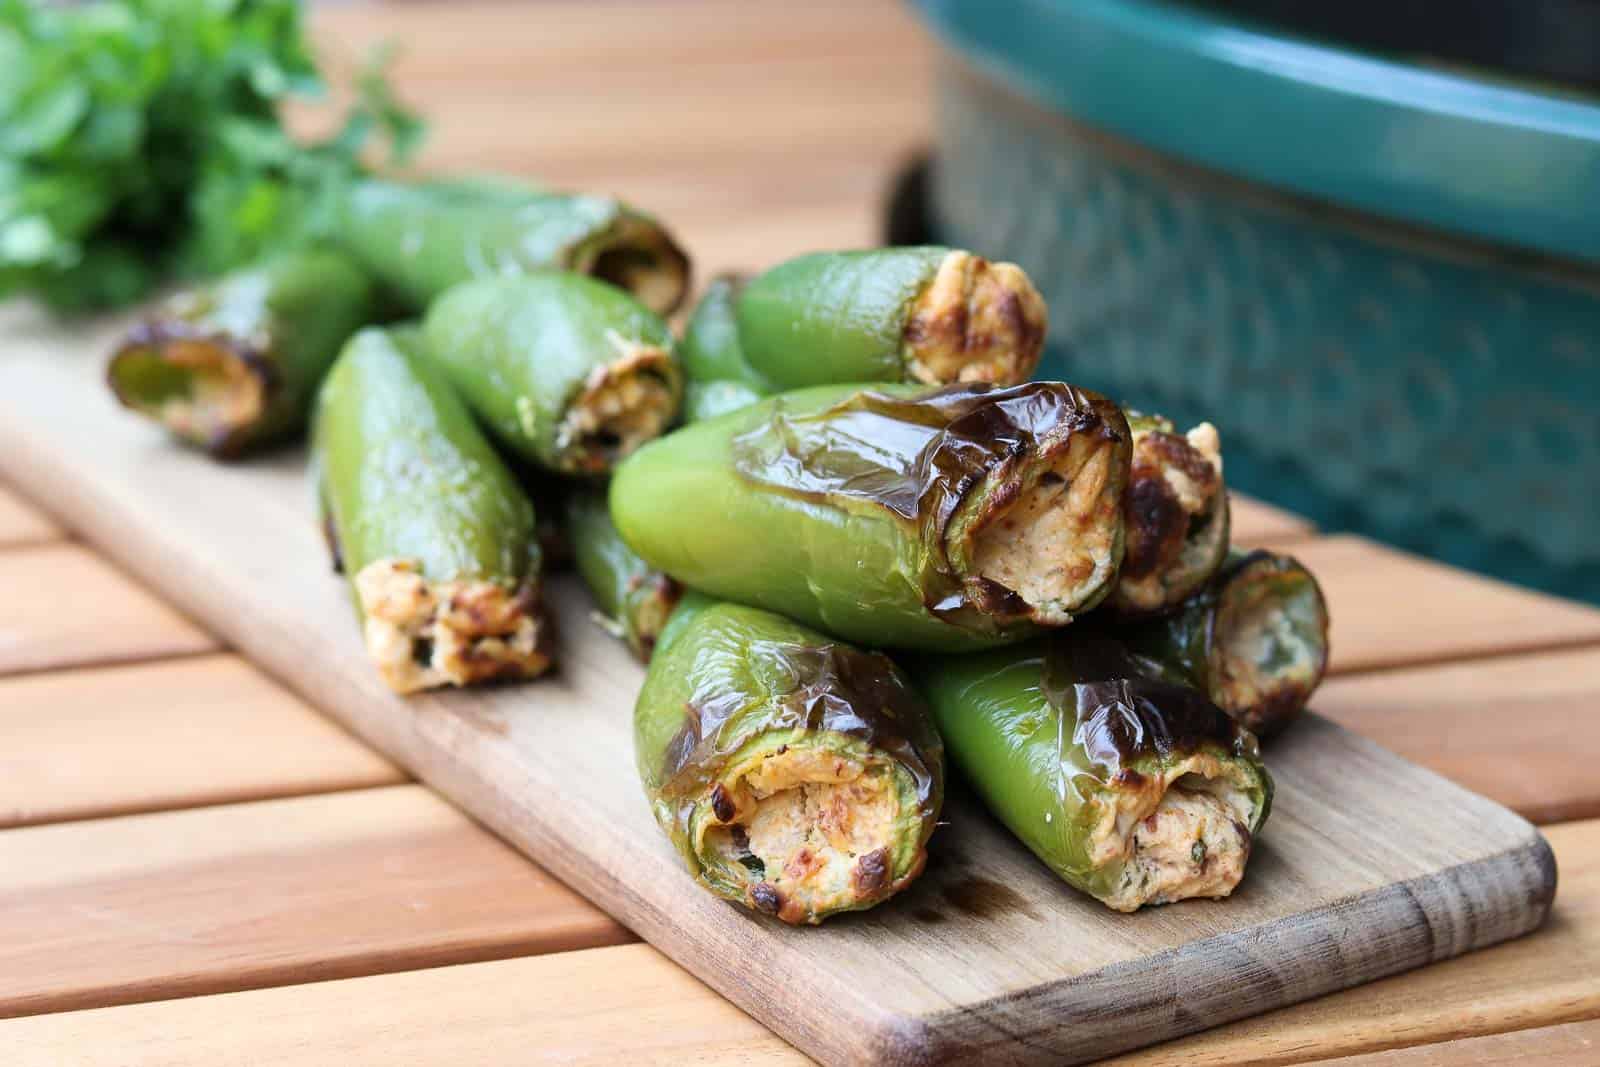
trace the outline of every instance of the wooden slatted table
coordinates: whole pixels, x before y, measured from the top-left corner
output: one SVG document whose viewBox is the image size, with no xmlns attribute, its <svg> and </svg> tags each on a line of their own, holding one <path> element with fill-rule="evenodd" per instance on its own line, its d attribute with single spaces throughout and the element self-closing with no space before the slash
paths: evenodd
<svg viewBox="0 0 1600 1067">
<path fill-rule="evenodd" d="M 801 1055 L 99 558 L 46 516 L 49 505 L 0 489 L 0 880 L 0 1045 L 6 1065 L 457 1063 L 791 1063 Z M 897 5 L 774 5 L 735 1 L 567 3 L 455 5 L 322 10 L 317 30 L 336 61 L 349 67 L 369 43 L 390 34 L 407 44 L 398 72 L 405 90 L 434 116 L 433 167 L 510 169 L 633 197 L 675 221 L 703 269 L 748 268 L 803 249 L 872 242 L 888 177 L 928 138 L 928 44 Z M 1600 1063 L 1600 676 L 1600 613 L 1441 567 L 1354 537 L 1317 535 L 1306 523 L 1262 504 L 1237 501 L 1239 539 L 1290 548 L 1323 576 L 1335 616 L 1335 672 L 1315 704 L 1325 714 L 1545 824 L 1562 876 L 1548 927 L 1520 941 L 1124 1057 L 1126 1064 L 1334 1063 L 1354 1067 L 1489 1063 Z"/>
</svg>

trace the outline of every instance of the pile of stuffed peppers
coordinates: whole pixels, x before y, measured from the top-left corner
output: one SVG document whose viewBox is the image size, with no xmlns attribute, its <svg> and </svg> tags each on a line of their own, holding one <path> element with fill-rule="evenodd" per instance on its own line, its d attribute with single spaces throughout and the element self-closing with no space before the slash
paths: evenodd
<svg viewBox="0 0 1600 1067">
<path fill-rule="evenodd" d="M 757 274 L 713 278 L 677 335 L 665 320 L 690 291 L 689 261 L 665 226 L 627 204 L 489 177 L 408 184 L 365 180 L 345 191 L 332 237 L 170 299 L 125 336 L 107 370 L 116 398 L 183 441 L 229 461 L 307 433 L 319 521 L 377 676 L 396 693 L 535 678 L 560 658 L 543 606 L 545 569 L 569 561 L 593 596 L 598 620 L 648 666 L 634 712 L 636 769 L 657 822 L 693 877 L 710 893 L 788 923 L 809 924 L 886 901 L 922 873 L 945 792 L 946 754 L 978 798 L 1064 882 L 1116 911 L 1233 892 L 1270 810 L 1273 787 L 1257 743 L 1303 709 L 1327 665 L 1327 610 L 1315 579 L 1289 556 L 1232 549 L 1220 437 L 1210 422 L 1186 430 L 1067 382 L 1032 380 L 1049 324 L 1047 307 L 1021 267 L 932 245 L 804 255 Z"/>
</svg>

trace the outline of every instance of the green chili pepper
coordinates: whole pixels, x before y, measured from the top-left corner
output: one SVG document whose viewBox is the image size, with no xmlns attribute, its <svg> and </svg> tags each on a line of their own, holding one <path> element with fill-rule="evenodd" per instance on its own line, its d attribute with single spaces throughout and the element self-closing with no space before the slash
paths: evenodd
<svg viewBox="0 0 1600 1067">
<path fill-rule="evenodd" d="M 568 474 L 601 474 L 643 442 L 658 435 L 677 418 L 682 392 L 682 374 L 674 355 L 671 332 L 662 320 L 619 289 L 580 275 L 552 271 L 466 282 L 449 290 L 431 306 L 424 324 L 430 353 L 488 429 L 507 449 L 550 470 Z"/>
<path fill-rule="evenodd" d="M 1063 880 L 1119 911 L 1188 898 L 1227 896 L 1241 879 L 1254 837 L 1271 808 L 1272 782 L 1259 760 L 1255 738 L 1194 690 L 1147 677 L 1119 645 L 1072 629 L 1021 646 L 962 657 L 928 658 L 910 665 L 912 675 L 929 702 L 953 760 L 1000 820 Z"/>
<path fill-rule="evenodd" d="M 303 429 L 317 386 L 347 338 L 378 315 L 375 285 L 353 261 L 337 252 L 313 250 L 288 254 L 224 278 L 211 287 L 180 293 L 136 326 L 122 339 L 107 368 L 109 385 L 123 405 L 164 425 L 174 434 L 221 458 L 230 458 Z"/>
<path fill-rule="evenodd" d="M 1250 729 L 1264 736 L 1281 728 L 1305 707 L 1326 669 L 1329 653 L 1327 605 L 1315 577 L 1292 557 L 1262 550 L 1232 554 L 1214 578 L 1173 615 L 1144 622 L 1117 631 L 1121 640 L 1154 670 L 1204 691 L 1210 699 Z"/>
<path fill-rule="evenodd" d="M 1123 550 L 1121 499 L 1129 463 L 1129 434 L 1121 410 L 1101 396 L 1060 383 L 1038 382 L 1013 387 L 829 386 L 778 395 L 747 409 L 688 426 L 640 450 L 617 470 L 611 487 L 611 513 L 625 541 L 647 561 L 692 588 L 782 613 L 864 645 L 956 650 L 990 646 L 1069 622 L 1110 593 Z"/>
<path fill-rule="evenodd" d="M 1047 306 L 1024 272 L 1011 263 L 991 263 L 971 253 L 939 247 L 904 247 L 865 251 L 811 254 L 783 263 L 752 279 L 737 297 L 738 340 L 751 368 L 778 389 L 842 382 L 901 381 L 926 383 L 989 382 L 1008 385 L 1027 380 L 1039 360 L 1047 327 Z"/>
<path fill-rule="evenodd" d="M 684 404 L 684 421 L 697 422 L 746 407 L 774 391 L 773 386 L 749 366 L 739 345 L 734 303 L 745 284 L 745 277 L 734 274 L 726 274 L 713 279 L 690 317 L 678 349 L 687 381 Z"/>
<path fill-rule="evenodd" d="M 376 180 L 357 182 L 342 201 L 338 229 L 342 242 L 416 312 L 420 312 L 449 287 L 472 278 L 549 269 L 568 270 L 589 275 L 628 290 L 644 305 L 663 315 L 677 307 L 688 289 L 689 265 L 685 255 L 660 223 L 611 198 L 521 188 L 503 179 L 481 178 L 410 185 Z"/>
<path fill-rule="evenodd" d="M 680 597 L 681 589 L 671 578 L 651 568 L 624 543 L 611 520 L 604 488 L 580 487 L 567 494 L 565 512 L 568 543 L 572 546 L 578 571 L 594 597 L 609 631 L 625 642 L 639 659 L 648 663 L 662 629 Z"/>
<path fill-rule="evenodd" d="M 1124 616 L 1164 612 L 1190 597 L 1215 574 L 1227 555 L 1230 518 L 1217 431 L 1208 423 L 1201 423 L 1185 435 L 1177 434 L 1172 423 L 1161 417 L 1130 413 L 1128 417 L 1133 437 L 1132 468 L 1124 503 L 1127 549 L 1116 590 L 1109 605 Z"/>
<path fill-rule="evenodd" d="M 635 747 L 639 772 L 655 817 L 696 878 L 713 893 L 791 923 L 817 923 L 838 912 L 869 908 L 901 890 L 920 874 L 943 799 L 943 750 L 922 703 L 893 663 L 880 654 L 865 653 L 768 612 L 714 601 L 691 592 L 673 615 L 649 668 L 635 711 Z"/>
<path fill-rule="evenodd" d="M 533 506 L 510 471 L 501 462 L 441 373 L 421 353 L 420 335 L 413 329 L 387 331 L 369 328 L 351 338 L 321 390 L 313 423 L 313 471 L 336 558 L 351 580 L 368 650 L 386 684 L 398 691 L 538 675 L 548 667 L 547 628 L 540 615 L 539 555 Z"/>
</svg>

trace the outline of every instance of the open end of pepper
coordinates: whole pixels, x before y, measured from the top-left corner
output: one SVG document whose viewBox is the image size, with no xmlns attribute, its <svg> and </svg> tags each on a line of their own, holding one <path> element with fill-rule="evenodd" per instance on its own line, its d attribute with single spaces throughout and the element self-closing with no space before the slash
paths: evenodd
<svg viewBox="0 0 1600 1067">
<path fill-rule="evenodd" d="M 1135 425 L 1132 468 L 1124 502 L 1127 548 L 1111 604 L 1121 613 L 1131 615 L 1155 613 L 1177 605 L 1197 591 L 1219 568 L 1227 554 L 1229 531 L 1227 496 L 1224 488 L 1218 433 L 1210 423 L 1201 423 L 1183 436 L 1172 432 L 1171 424 L 1164 421 L 1146 428 Z"/>
<path fill-rule="evenodd" d="M 627 591 L 624 609 L 628 616 L 625 625 L 625 638 L 630 648 L 641 661 L 648 662 L 669 617 L 681 598 L 683 589 L 678 583 L 660 572 L 651 572 Z"/>
<path fill-rule="evenodd" d="M 681 400 L 681 378 L 672 354 L 666 349 L 616 339 L 619 358 L 592 371 L 569 408 L 556 437 L 564 468 L 573 473 L 604 473 L 643 444 L 662 434 L 676 417 Z"/>
<path fill-rule="evenodd" d="M 689 259 L 660 225 L 649 219 L 625 213 L 600 237 L 577 251 L 572 268 L 630 292 L 642 304 L 657 314 L 666 315 L 676 310 L 685 298 L 689 285 Z"/>
<path fill-rule="evenodd" d="M 550 667 L 547 628 L 541 616 L 536 586 L 529 582 L 513 590 L 491 581 L 432 581 L 422 576 L 412 561 L 387 559 L 368 564 L 354 579 L 364 618 L 364 634 L 368 652 L 385 683 L 396 692 L 406 693 L 449 685 L 462 686 L 500 679 L 535 678 Z"/>
<path fill-rule="evenodd" d="M 1147 904 L 1159 905 L 1192 898 L 1220 898 L 1229 895 L 1242 879 L 1251 850 L 1252 836 L 1249 827 L 1259 819 L 1248 785 L 1234 766 L 1206 752 L 1181 760 L 1163 772 L 1128 775 L 1119 780 L 1114 802 L 1106 807 L 1091 844 L 1091 854 L 1097 865 L 1120 863 L 1120 873 L 1103 902 L 1115 911 L 1132 912 Z"/>
<path fill-rule="evenodd" d="M 1120 482 L 1113 465 L 1117 457 L 1115 440 L 1096 433 L 1073 433 L 1041 460 L 1004 473 L 1000 485 L 981 488 L 976 498 L 981 512 L 973 521 L 954 527 L 970 546 L 951 555 L 969 559 L 968 569 L 988 584 L 1022 599 L 1034 620 L 1045 625 L 1064 625 L 1105 597 L 1114 579 L 1121 551 Z M 987 600 L 1005 599 L 991 594 Z"/>
<path fill-rule="evenodd" d="M 1314 578 L 1288 558 L 1264 555 L 1246 564 L 1226 581 L 1218 607 L 1213 632 L 1212 700 L 1255 733 L 1270 734 L 1301 711 L 1326 670 L 1328 651 L 1328 615 L 1325 601 Z"/>
<path fill-rule="evenodd" d="M 269 365 L 252 348 L 226 336 L 197 336 L 162 321 L 147 321 L 134 329 L 114 354 L 108 368 L 108 382 L 122 405 L 160 423 L 174 434 L 221 457 L 235 453 L 263 417 L 275 378 Z"/>
<path fill-rule="evenodd" d="M 911 308 L 902 336 L 904 360 L 910 379 L 929 384 L 980 382 L 1013 385 L 1028 380 L 1040 359 L 1048 324 L 1047 305 L 1022 268 L 1010 263 L 993 263 L 965 251 L 953 250 L 944 257 L 934 277 Z"/>
<path fill-rule="evenodd" d="M 824 736 L 805 743 L 776 746 L 737 764 L 711 788 L 707 816 L 700 823 L 698 849 L 713 880 L 735 887 L 748 906 L 792 924 L 817 923 L 835 912 L 865 908 L 893 894 L 918 874 L 925 858 L 920 850 L 908 858 L 901 839 L 902 805 L 910 787 L 904 771 L 887 758 L 858 759 L 841 754 Z"/>
</svg>

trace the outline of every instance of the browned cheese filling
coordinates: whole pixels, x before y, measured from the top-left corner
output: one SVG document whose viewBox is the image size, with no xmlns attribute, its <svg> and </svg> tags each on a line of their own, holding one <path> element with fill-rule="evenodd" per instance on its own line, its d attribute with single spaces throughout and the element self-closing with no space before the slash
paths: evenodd
<svg viewBox="0 0 1600 1067">
<path fill-rule="evenodd" d="M 658 314 L 667 314 L 681 302 L 687 286 L 687 261 L 658 225 L 644 219 L 624 215 L 603 240 L 578 249 L 571 269 L 610 283 L 630 292 L 640 303 Z"/>
<path fill-rule="evenodd" d="M 950 251 L 942 261 L 931 283 L 913 305 L 903 333 L 903 355 L 911 379 L 924 383 L 989 382 L 1012 386 L 1028 379 L 1040 359 L 1048 323 L 1046 303 L 1023 270 L 1011 263 L 993 263 L 963 251 Z"/>
<path fill-rule="evenodd" d="M 1014 592 L 1031 607 L 1037 620 L 1057 626 L 1071 621 L 1074 613 L 1110 580 L 1116 566 L 1117 509 L 1111 493 L 1113 449 L 1096 435 L 1080 434 L 1032 483 L 1023 487 L 1012 503 L 984 522 L 972 541 L 972 566 L 976 573 Z"/>
<path fill-rule="evenodd" d="M 1225 550 L 1226 527 L 1219 519 L 1225 502 L 1219 437 L 1213 425 L 1203 422 L 1183 436 L 1158 430 L 1136 435 L 1131 475 L 1125 497 L 1127 551 L 1114 596 L 1116 607 L 1133 612 L 1155 612 L 1186 598 L 1209 576 Z"/>
<path fill-rule="evenodd" d="M 1116 805 L 1108 805 L 1093 839 L 1092 856 L 1097 865 L 1122 862 L 1119 886 L 1103 901 L 1114 910 L 1130 913 L 1147 904 L 1158 905 L 1193 898 L 1226 898 L 1241 881 L 1251 851 L 1251 802 L 1243 789 L 1228 779 L 1226 767 L 1213 756 L 1201 754 L 1179 763 L 1159 779 L 1144 777 L 1142 787 L 1117 794 Z"/>
<path fill-rule="evenodd" d="M 259 370 L 223 344 L 199 339 L 177 339 L 164 341 L 159 347 L 132 349 L 118 355 L 118 361 L 146 361 L 164 364 L 165 369 L 183 383 L 181 388 L 167 389 L 158 397 L 143 397 L 119 390 L 125 402 L 156 419 L 177 435 L 207 445 L 254 425 L 266 408 L 266 384 Z"/>
<path fill-rule="evenodd" d="M 713 818 L 702 825 L 702 855 L 716 855 L 725 869 L 741 876 L 749 905 L 791 923 L 813 922 L 830 912 L 881 898 L 893 889 L 893 859 L 899 799 L 893 766 L 880 760 L 864 763 L 811 747 L 779 747 L 737 768 L 713 789 L 711 804 Z"/>
<path fill-rule="evenodd" d="M 593 369 L 570 408 L 557 434 L 557 447 L 571 458 L 571 466 L 577 472 L 603 472 L 666 429 L 676 414 L 678 397 L 670 382 L 672 355 L 663 349 L 619 339 L 613 339 L 621 354 L 617 360 Z"/>
<path fill-rule="evenodd" d="M 1223 708 L 1237 715 L 1251 730 L 1269 730 L 1279 724 L 1287 708 L 1297 708 L 1319 681 L 1322 667 L 1321 641 L 1326 625 L 1323 605 L 1313 586 L 1306 582 L 1295 594 L 1285 596 L 1276 582 L 1244 586 L 1245 594 L 1225 598 L 1213 632 L 1218 645 L 1213 672 Z"/>
<path fill-rule="evenodd" d="M 525 590 L 511 590 L 490 581 L 431 581 L 420 575 L 412 561 L 385 559 L 369 564 L 356 575 L 355 584 L 365 621 L 364 635 L 369 654 L 386 684 L 396 692 L 405 693 L 448 685 L 462 686 L 497 679 L 530 678 L 545 672 L 550 663 L 536 598 Z"/>
</svg>

